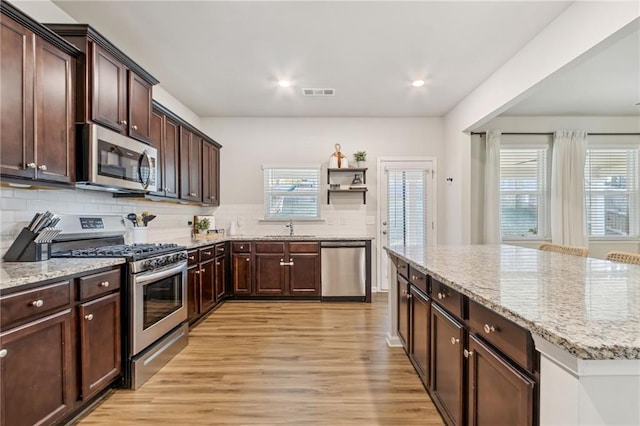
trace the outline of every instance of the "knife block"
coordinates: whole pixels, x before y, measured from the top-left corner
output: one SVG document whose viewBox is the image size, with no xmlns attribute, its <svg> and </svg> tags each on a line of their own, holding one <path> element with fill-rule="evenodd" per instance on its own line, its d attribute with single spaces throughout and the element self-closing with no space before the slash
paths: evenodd
<svg viewBox="0 0 640 426">
<path fill-rule="evenodd" d="M 11 246 L 5 254 L 3 260 L 7 262 L 31 262 L 48 260 L 50 257 L 50 243 L 35 243 L 34 240 L 38 235 L 27 228 L 23 228 L 22 230 Z"/>
</svg>

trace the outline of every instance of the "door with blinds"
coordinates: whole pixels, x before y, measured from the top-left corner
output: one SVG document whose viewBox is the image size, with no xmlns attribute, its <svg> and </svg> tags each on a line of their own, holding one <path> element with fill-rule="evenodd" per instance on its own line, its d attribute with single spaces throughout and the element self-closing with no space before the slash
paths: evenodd
<svg viewBox="0 0 640 426">
<path fill-rule="evenodd" d="M 382 160 L 381 167 L 383 188 L 381 192 L 380 207 L 381 227 L 380 225 L 379 274 L 380 289 L 389 290 L 390 279 L 388 275 L 388 258 L 381 248 L 385 246 L 398 246 L 417 251 L 429 245 L 435 245 L 435 204 L 434 179 L 435 173 L 433 160 L 398 161 L 388 160 Z"/>
</svg>

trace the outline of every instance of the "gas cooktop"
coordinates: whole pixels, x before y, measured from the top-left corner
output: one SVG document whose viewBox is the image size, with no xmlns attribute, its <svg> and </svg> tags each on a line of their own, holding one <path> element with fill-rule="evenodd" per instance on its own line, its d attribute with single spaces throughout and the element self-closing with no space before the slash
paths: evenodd
<svg viewBox="0 0 640 426">
<path fill-rule="evenodd" d="M 183 250 L 186 248 L 174 243 L 158 243 L 156 244 L 124 244 L 85 248 L 76 249 L 55 253 L 54 257 L 81 257 L 85 258 L 100 257 L 124 257 L 130 260 L 137 260 L 161 254 L 165 254 Z"/>
</svg>

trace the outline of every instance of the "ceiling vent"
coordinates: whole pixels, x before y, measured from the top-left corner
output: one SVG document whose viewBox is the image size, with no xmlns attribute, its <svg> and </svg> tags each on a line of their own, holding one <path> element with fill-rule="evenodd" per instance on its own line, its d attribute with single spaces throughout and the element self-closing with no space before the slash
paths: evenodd
<svg viewBox="0 0 640 426">
<path fill-rule="evenodd" d="M 303 96 L 334 96 L 335 94 L 335 89 L 329 88 L 302 88 L 302 92 Z"/>
</svg>

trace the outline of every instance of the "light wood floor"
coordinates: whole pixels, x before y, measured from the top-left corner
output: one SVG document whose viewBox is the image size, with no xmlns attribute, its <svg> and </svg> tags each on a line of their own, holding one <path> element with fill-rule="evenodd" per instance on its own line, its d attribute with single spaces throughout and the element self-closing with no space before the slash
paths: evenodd
<svg viewBox="0 0 640 426">
<path fill-rule="evenodd" d="M 385 341 L 387 320 L 386 295 L 378 294 L 371 305 L 356 303 L 286 303 L 274 302 L 226 303 L 191 332 L 189 345 L 138 391 L 118 390 L 81 421 L 81 425 L 146 424 L 203 425 L 273 425 L 442 425 L 442 421 L 402 348 L 388 348 Z"/>
</svg>

